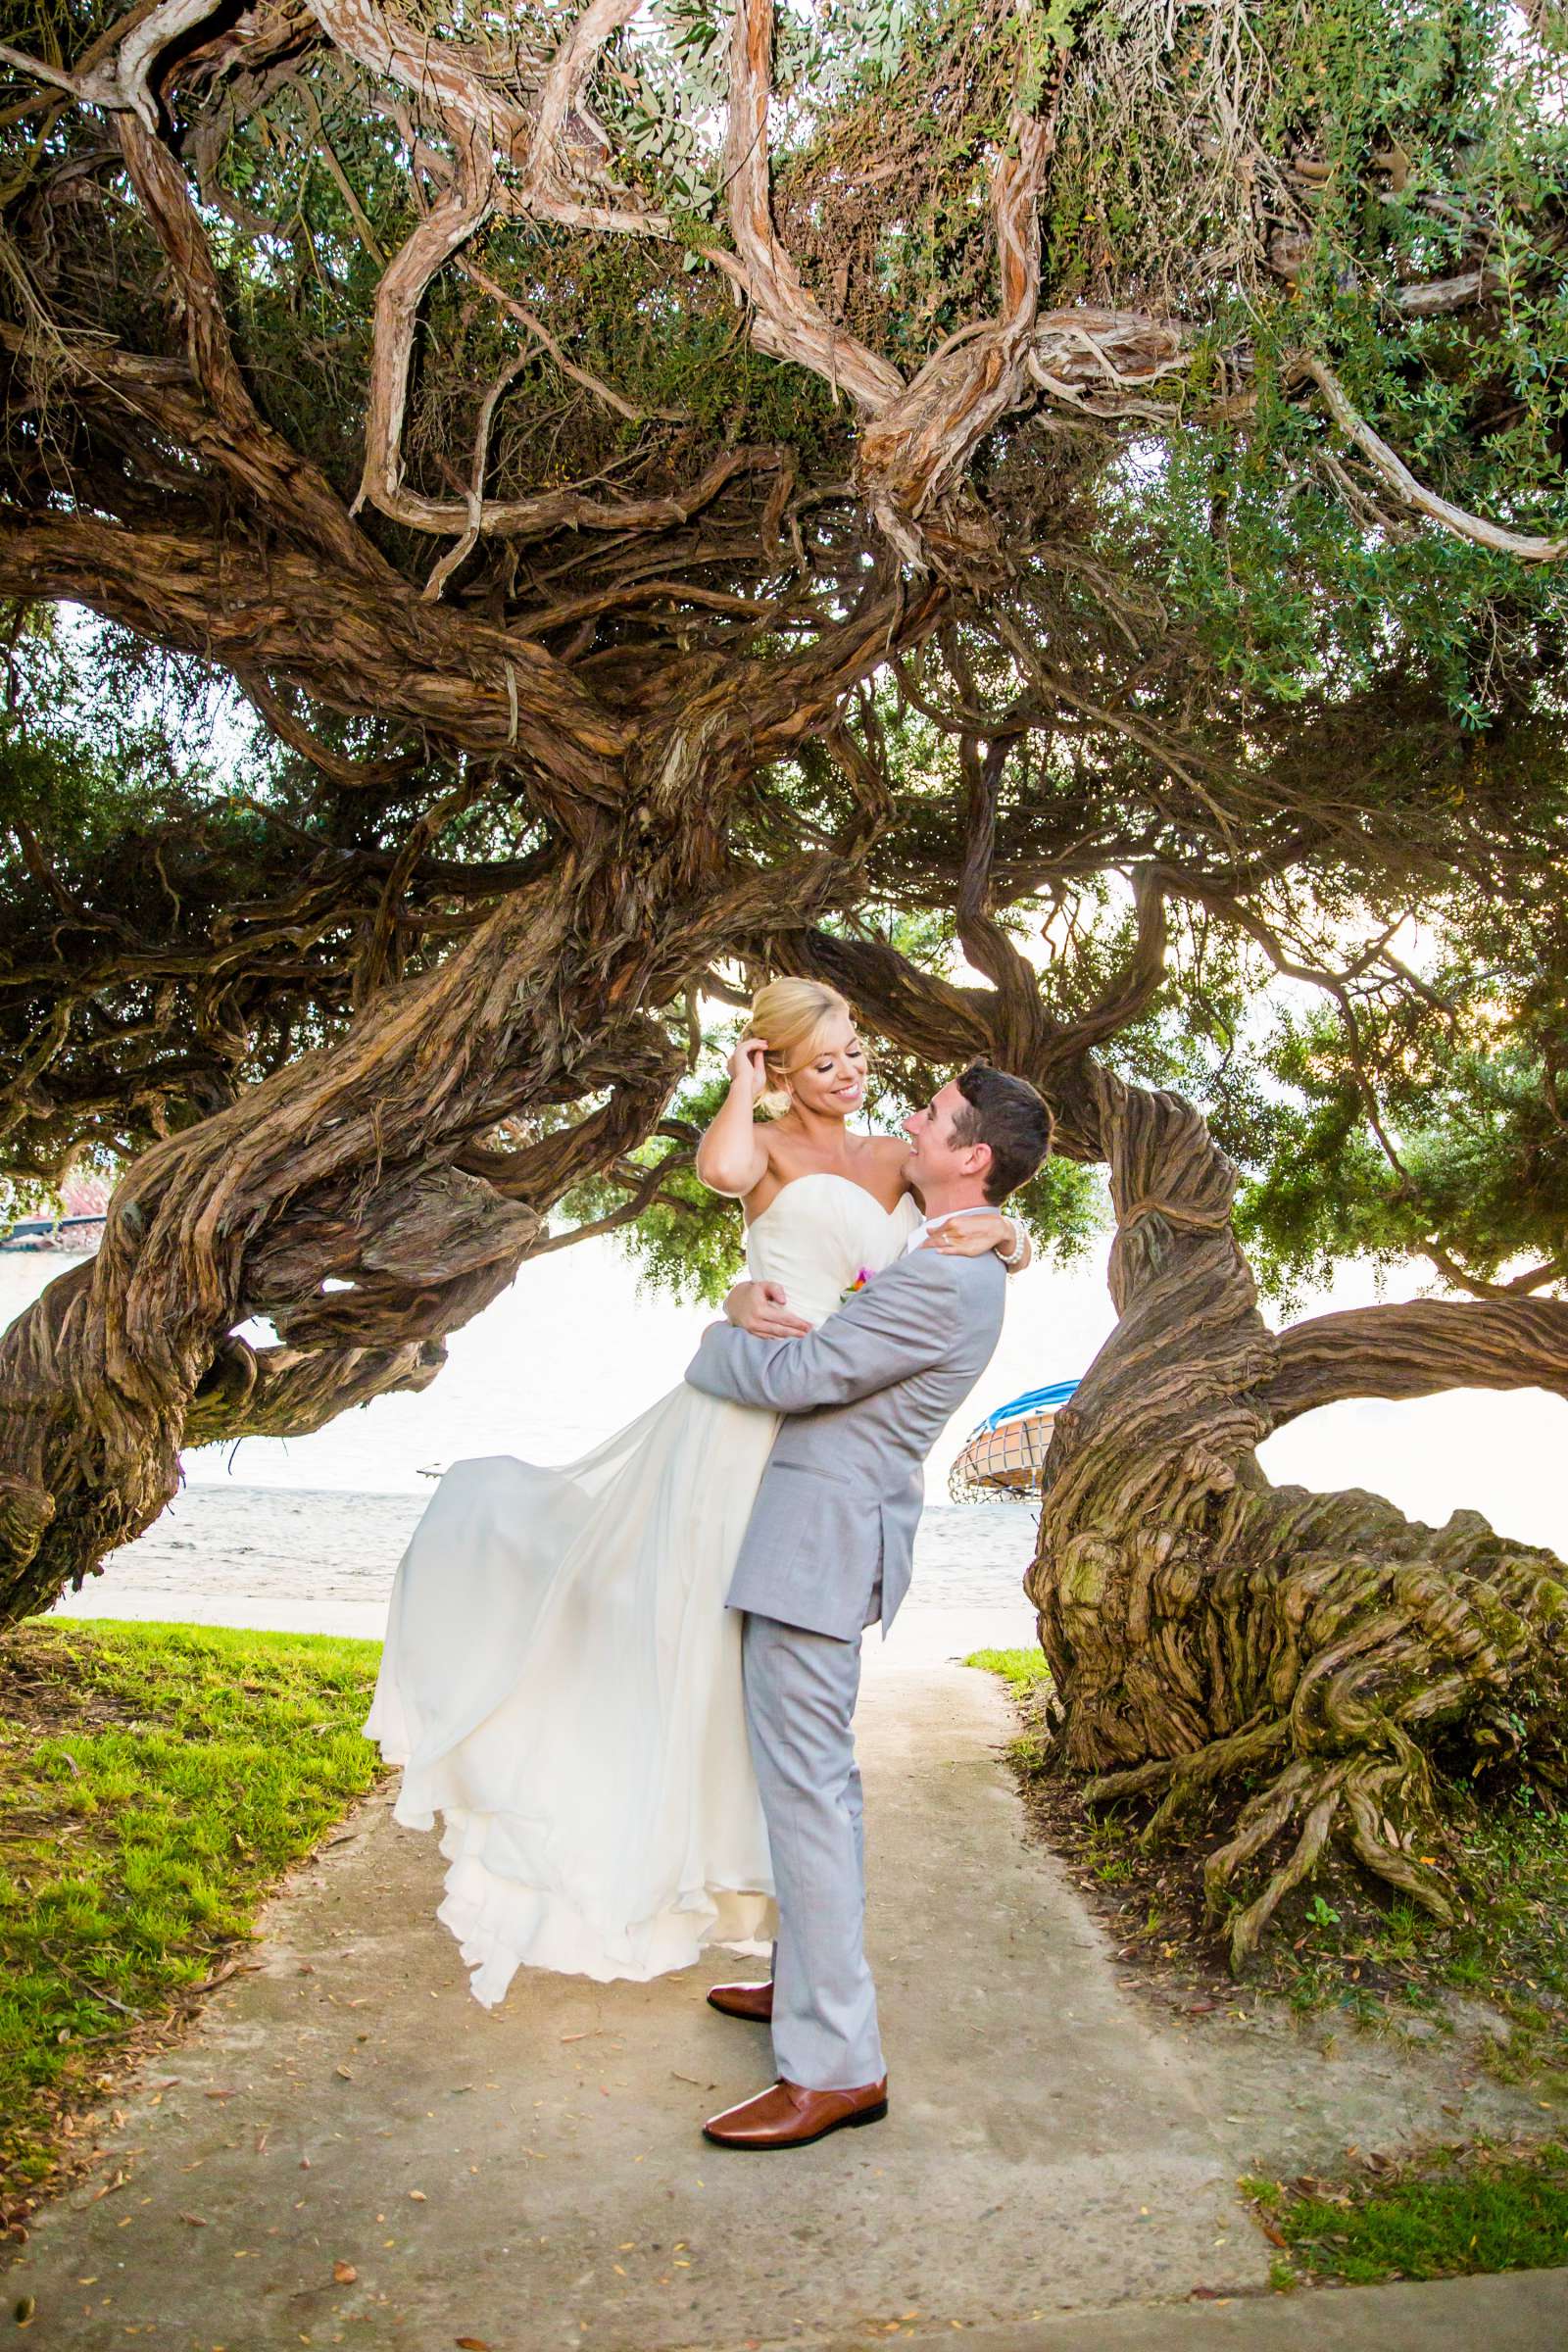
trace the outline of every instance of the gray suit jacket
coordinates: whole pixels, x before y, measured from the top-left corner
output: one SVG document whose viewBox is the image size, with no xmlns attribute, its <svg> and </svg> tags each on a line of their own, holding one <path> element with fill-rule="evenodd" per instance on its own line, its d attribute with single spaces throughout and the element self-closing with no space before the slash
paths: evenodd
<svg viewBox="0 0 1568 2352">
<path fill-rule="evenodd" d="M 922 1464 L 941 1430 L 971 1390 L 993 1353 L 1002 1324 L 1006 1275 L 996 1256 L 954 1257 L 923 1248 L 889 1266 L 808 1337 L 765 1341 L 722 1324 L 708 1329 L 685 1378 L 705 1393 L 788 1415 L 774 1444 L 727 1593 L 727 1605 L 840 1639 L 853 1639 L 866 1621 L 880 1574 L 882 1625 L 890 1626 L 911 1581 L 913 1540 L 922 1507 Z"/>
</svg>

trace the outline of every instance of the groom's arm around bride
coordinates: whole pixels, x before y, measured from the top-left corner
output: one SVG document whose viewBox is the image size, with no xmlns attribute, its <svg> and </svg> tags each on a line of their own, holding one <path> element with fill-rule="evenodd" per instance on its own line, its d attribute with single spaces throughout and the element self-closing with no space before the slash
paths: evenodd
<svg viewBox="0 0 1568 2352">
<path fill-rule="evenodd" d="M 978 1298 L 1002 1299 L 1004 1284 L 1001 1262 L 991 1253 L 979 1258 L 949 1257 L 922 1249 L 898 1261 L 852 1294 L 833 1315 L 811 1332 L 786 1339 L 761 1339 L 725 1321 L 708 1327 L 685 1376 L 690 1385 L 732 1400 L 795 1415 L 853 1402 L 939 1363 L 950 1350 L 955 1328 Z M 970 1279 L 975 1285 L 974 1301 L 965 1299 Z"/>
</svg>

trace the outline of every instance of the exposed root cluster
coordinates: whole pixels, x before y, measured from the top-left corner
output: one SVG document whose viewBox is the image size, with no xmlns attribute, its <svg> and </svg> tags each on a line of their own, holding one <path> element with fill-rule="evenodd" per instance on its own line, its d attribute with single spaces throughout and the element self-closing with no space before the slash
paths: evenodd
<svg viewBox="0 0 1568 2352">
<path fill-rule="evenodd" d="M 1489 1764 L 1526 1752 L 1538 1777 L 1567 1782 L 1563 1632 L 1568 1620 L 1568 1577 L 1549 1552 L 1503 1544 L 1477 1514 L 1460 1513 L 1441 1532 L 1410 1523 L 1378 1496 L 1355 1493 L 1322 1496 L 1289 1490 L 1238 1495 L 1223 1517 L 1209 1576 L 1194 1581 L 1190 1562 L 1152 1598 L 1154 1611 L 1175 1600 L 1180 1615 L 1163 1626 L 1203 1687 L 1208 1721 L 1235 1726 L 1200 1745 L 1097 1777 L 1085 1792 L 1094 1800 L 1163 1791 L 1143 1838 L 1158 1839 L 1198 1794 L 1222 1781 L 1259 1780 L 1228 1841 L 1207 1858 L 1203 1876 L 1210 1910 L 1220 1914 L 1245 1871 L 1290 1832 L 1296 1839 L 1254 1897 L 1234 1911 L 1228 1932 L 1232 1968 L 1244 1966 L 1281 1903 L 1340 1842 L 1375 1876 L 1442 1921 L 1452 1918 L 1456 1897 L 1441 1856 L 1434 1781 L 1444 1768 L 1472 1778 Z"/>
</svg>

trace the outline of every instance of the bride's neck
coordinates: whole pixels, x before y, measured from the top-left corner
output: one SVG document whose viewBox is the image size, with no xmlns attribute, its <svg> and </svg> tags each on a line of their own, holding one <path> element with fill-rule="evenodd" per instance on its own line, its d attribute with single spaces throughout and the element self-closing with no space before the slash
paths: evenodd
<svg viewBox="0 0 1568 2352">
<path fill-rule="evenodd" d="M 793 1105 L 789 1115 L 801 1140 L 812 1149 L 829 1155 L 843 1147 L 849 1131 L 846 1115 L 808 1110 L 798 1104 Z"/>
</svg>

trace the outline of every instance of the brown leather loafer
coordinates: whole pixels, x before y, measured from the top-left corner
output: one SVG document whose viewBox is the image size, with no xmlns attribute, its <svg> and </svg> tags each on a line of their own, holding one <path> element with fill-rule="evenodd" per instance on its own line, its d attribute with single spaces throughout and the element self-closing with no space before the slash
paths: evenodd
<svg viewBox="0 0 1568 2352">
<path fill-rule="evenodd" d="M 805 2146 L 839 2129 L 872 2124 L 888 2113 L 887 2081 L 885 2076 L 879 2082 L 855 2088 L 814 2090 L 781 2080 L 760 2094 L 710 2120 L 703 2128 L 705 2136 L 715 2144 L 749 2151 Z"/>
<path fill-rule="evenodd" d="M 767 2024 L 771 2021 L 773 2001 L 773 1986 L 771 1982 L 760 1984 L 740 1983 L 716 1985 L 710 1988 L 707 1996 L 710 2005 L 724 2014 L 753 2022 Z"/>
</svg>

